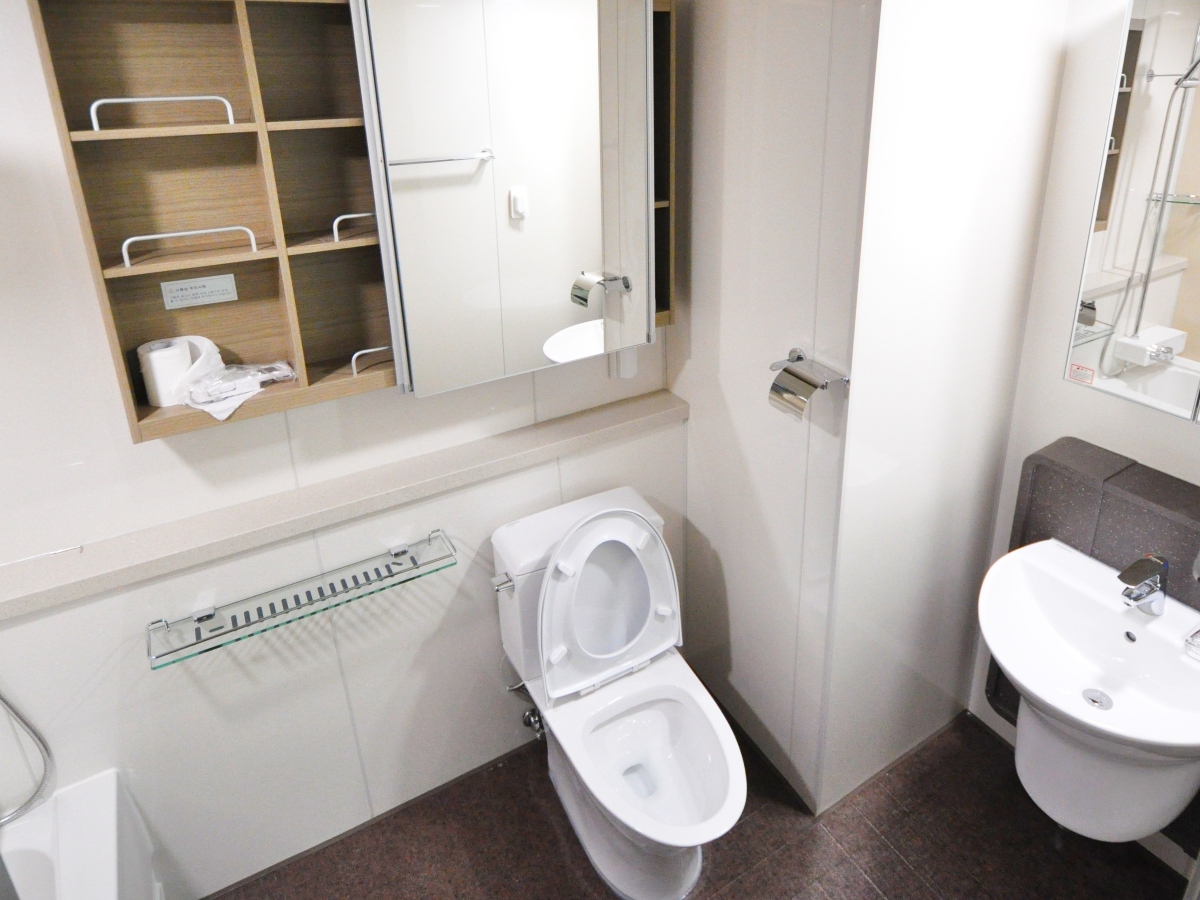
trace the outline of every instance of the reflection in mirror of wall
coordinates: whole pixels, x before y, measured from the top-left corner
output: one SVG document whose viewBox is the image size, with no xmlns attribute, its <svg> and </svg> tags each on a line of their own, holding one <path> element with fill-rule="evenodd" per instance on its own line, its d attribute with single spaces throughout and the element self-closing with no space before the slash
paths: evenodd
<svg viewBox="0 0 1200 900">
<path fill-rule="evenodd" d="M 450 0 L 434 4 L 409 0 L 362 0 L 360 11 L 367 25 L 378 123 L 375 133 L 380 203 L 388 210 L 400 287 L 392 308 L 401 307 L 413 386 L 418 395 L 428 395 L 584 357 L 630 348 L 653 339 L 654 324 L 650 72 L 650 9 L 645 0 Z"/>
<path fill-rule="evenodd" d="M 1184 418 L 1195 419 L 1200 390 L 1200 117 L 1194 113 L 1196 88 L 1200 85 L 1200 0 L 1134 0 L 1123 58 L 1115 61 L 1112 124 L 1106 145 L 1086 269 L 1082 282 L 1066 378 Z"/>
</svg>

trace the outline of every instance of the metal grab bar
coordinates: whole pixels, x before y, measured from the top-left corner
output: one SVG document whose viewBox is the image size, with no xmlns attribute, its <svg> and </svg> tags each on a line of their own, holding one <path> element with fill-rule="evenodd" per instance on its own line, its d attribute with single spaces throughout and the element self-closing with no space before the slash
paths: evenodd
<svg viewBox="0 0 1200 900">
<path fill-rule="evenodd" d="M 94 131 L 100 131 L 101 129 L 98 119 L 98 108 L 104 105 L 115 104 L 204 101 L 222 102 L 226 109 L 229 125 L 235 124 L 235 118 L 231 103 L 224 97 L 217 95 L 182 95 L 180 96 L 165 96 L 130 98 L 103 98 L 95 101 L 90 108 L 90 116 Z"/>
<path fill-rule="evenodd" d="M 494 160 L 495 156 L 490 148 L 484 148 L 476 154 L 461 156 L 433 157 L 405 159 L 401 160 L 388 161 L 387 166 L 401 166 L 447 162 L 476 160 L 489 161 Z"/>
<path fill-rule="evenodd" d="M 334 221 L 332 226 L 333 240 L 335 243 L 340 242 L 339 229 L 341 223 L 347 220 L 365 218 L 375 218 L 376 213 L 353 214 L 346 214 L 338 216 Z"/>
<path fill-rule="evenodd" d="M 252 251 L 257 253 L 258 249 L 255 236 L 252 230 L 244 226 L 230 226 L 217 228 L 134 236 L 125 240 L 122 245 L 122 256 L 126 268 L 131 267 L 129 248 L 134 243 L 160 239 L 195 236 L 238 231 L 243 232 L 249 237 Z"/>
<path fill-rule="evenodd" d="M 362 350 L 353 354 L 351 359 L 352 377 L 358 377 L 359 374 L 357 366 L 359 357 L 369 354 L 379 353 L 392 350 L 391 346 L 380 347 Z"/>
</svg>

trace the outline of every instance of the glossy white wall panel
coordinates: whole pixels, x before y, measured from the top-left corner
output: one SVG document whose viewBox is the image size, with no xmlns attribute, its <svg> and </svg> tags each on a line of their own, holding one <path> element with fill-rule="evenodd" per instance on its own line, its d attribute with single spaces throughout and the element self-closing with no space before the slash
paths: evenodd
<svg viewBox="0 0 1200 900">
<path fill-rule="evenodd" d="M 976 591 L 986 568 L 999 473 L 1014 386 L 1013 360 L 1020 342 L 1054 111 L 1065 4 L 1033 1 L 970 8 L 944 0 L 883 5 L 876 70 L 840 528 L 819 807 L 825 808 L 946 723 L 964 703 L 969 675 Z M 906 85 L 928 85 L 917 100 Z M 971 78 L 946 77 L 946 72 L 971 73 Z"/>
<path fill-rule="evenodd" d="M 401 274 L 411 368 L 416 392 L 420 397 L 505 375 L 498 270 L 494 169 L 490 161 L 467 161 L 388 166 L 394 232 Z M 368 4 L 384 147 L 389 163 L 413 159 L 468 156 L 492 145 L 483 0 L 448 0 L 435 4 L 414 0 L 375 0 Z"/>
<path fill-rule="evenodd" d="M 489 580 L 495 575 L 490 535 L 507 522 L 562 503 L 556 463 L 551 463 L 318 534 L 317 540 L 325 567 L 348 564 L 383 547 L 420 538 L 435 528 L 444 528 L 458 550 L 458 565 L 329 614 L 337 634 L 339 656 L 357 731 L 374 815 L 388 810 L 517 747 L 533 736 L 520 722 L 527 703 L 507 692 L 495 595 Z"/>
<path fill-rule="evenodd" d="M 485 35 L 484 0 L 441 0 L 435 4 L 418 0 L 368 0 L 382 131 L 389 160 L 465 155 L 490 146 L 491 135 L 487 77 L 487 41 Z"/>
<path fill-rule="evenodd" d="M 771 758 L 802 790 L 804 781 L 791 762 L 794 675 L 809 426 L 786 417 L 768 405 L 769 363 L 784 357 L 791 346 L 812 346 L 816 313 L 825 129 L 833 8 L 832 2 L 781 3 L 737 0 L 691 5 L 692 49 L 692 139 L 691 296 L 678 333 L 672 335 L 672 389 L 689 401 L 686 655 L 706 683 Z"/>
<path fill-rule="evenodd" d="M 541 348 L 547 337 L 561 329 L 602 315 L 602 309 L 587 309 L 570 301 L 570 287 L 580 272 L 603 270 L 597 0 L 485 0 L 484 7 L 488 39 L 487 57 L 495 163 L 496 212 L 502 301 L 505 369 L 512 374 L 550 365 Z M 526 190 L 529 212 L 523 219 L 510 218 L 509 193 L 515 186 Z"/>
</svg>

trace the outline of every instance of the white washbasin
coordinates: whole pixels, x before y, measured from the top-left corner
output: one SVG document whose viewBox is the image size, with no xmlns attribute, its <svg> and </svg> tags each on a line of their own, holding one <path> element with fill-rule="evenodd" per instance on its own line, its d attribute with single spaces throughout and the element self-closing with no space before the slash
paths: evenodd
<svg viewBox="0 0 1200 900">
<path fill-rule="evenodd" d="M 557 332 L 547 339 L 543 346 L 543 354 L 554 363 L 569 362 L 598 355 L 604 352 L 604 320 L 601 318 L 577 324 L 561 330 Z"/>
<path fill-rule="evenodd" d="M 1024 547 L 999 559 L 989 571 L 980 591 L 979 620 L 985 641 L 999 665 L 1021 694 L 1016 757 L 1018 774 L 1033 799 L 1057 822 L 1088 837 L 1111 841 L 1133 840 L 1154 833 L 1176 818 L 1200 787 L 1200 662 L 1185 653 L 1185 638 L 1200 629 L 1199 612 L 1167 597 L 1165 614 L 1156 617 L 1124 605 L 1117 571 L 1057 541 L 1051 540 Z M 1174 577 L 1186 577 L 1187 568 L 1180 566 Z M 1130 552 L 1130 563 L 1140 555 L 1140 547 Z"/>
</svg>

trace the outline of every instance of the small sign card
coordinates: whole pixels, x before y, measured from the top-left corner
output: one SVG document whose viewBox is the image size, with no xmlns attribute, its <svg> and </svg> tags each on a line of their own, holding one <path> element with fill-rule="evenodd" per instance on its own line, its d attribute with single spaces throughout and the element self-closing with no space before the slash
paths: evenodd
<svg viewBox="0 0 1200 900">
<path fill-rule="evenodd" d="M 166 310 L 233 301 L 238 299 L 234 274 L 226 274 L 185 280 L 162 282 L 161 287 Z"/>
</svg>

